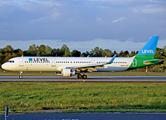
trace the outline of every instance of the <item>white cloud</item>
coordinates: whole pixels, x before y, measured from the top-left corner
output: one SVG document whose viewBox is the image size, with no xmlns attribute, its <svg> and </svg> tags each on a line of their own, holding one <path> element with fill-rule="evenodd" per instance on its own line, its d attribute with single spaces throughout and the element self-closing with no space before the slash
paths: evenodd
<svg viewBox="0 0 166 120">
<path fill-rule="evenodd" d="M 50 22 L 52 19 L 52 21 L 58 18 L 60 14 L 61 13 L 56 12 L 58 13 L 54 13 L 52 14 L 47 16 L 43 16 L 39 18 L 30 20 L 29 19 L 28 23 L 37 23 Z"/>
<path fill-rule="evenodd" d="M 157 2 L 155 1 L 154 1 L 150 0 L 152 1 L 148 0 L 88 0 L 90 1 L 99 3 L 103 3 L 115 5 L 137 5 L 150 3 Z"/>
<path fill-rule="evenodd" d="M 102 20 L 102 18 L 98 17 L 96 19 L 97 22 L 101 22 Z"/>
<path fill-rule="evenodd" d="M 113 23 L 115 23 L 119 21 L 122 21 L 126 18 L 122 17 L 121 18 L 114 20 Z"/>
<path fill-rule="evenodd" d="M 143 14 L 144 13 L 149 13 L 147 14 L 151 13 L 155 13 L 166 12 L 166 9 L 160 8 L 144 8 L 146 9 L 142 9 Z"/>
<path fill-rule="evenodd" d="M 149 5 L 142 5 L 144 6 L 139 7 L 141 6 L 133 8 L 134 12 L 139 13 L 153 14 L 158 13 L 162 13 L 166 12 L 165 6 Z"/>
<path fill-rule="evenodd" d="M 2 1 L 0 0 L 0 4 L 1 6 L 5 5 L 9 5 L 17 7 L 23 10 L 31 12 L 33 11 L 37 12 L 35 11 L 46 10 L 52 8 L 60 7 L 63 6 L 63 5 L 57 2 L 53 1 L 37 1 L 39 0 L 35 1 L 36 0 L 32 1 L 24 0 L 17 1 L 19 0 L 11 1 L 13 0 L 9 1 L 11 0 L 6 1 Z"/>
</svg>

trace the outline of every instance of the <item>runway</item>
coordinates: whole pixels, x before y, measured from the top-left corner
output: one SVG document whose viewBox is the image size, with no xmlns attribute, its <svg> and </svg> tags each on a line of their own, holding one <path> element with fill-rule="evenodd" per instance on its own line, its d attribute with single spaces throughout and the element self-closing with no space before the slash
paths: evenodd
<svg viewBox="0 0 166 120">
<path fill-rule="evenodd" d="M 40 113 L 36 114 L 10 114 L 9 116 L 9 120 L 165 120 L 166 118 L 166 114 L 162 113 Z M 5 117 L 4 115 L 0 114 L 0 118 L 4 119 Z"/>
<path fill-rule="evenodd" d="M 18 76 L 0 76 L 0 82 L 166 82 L 166 76 L 88 76 L 88 79 L 78 79 L 76 76 L 72 77 L 53 76 L 23 76 L 23 78 L 21 79 L 18 78 Z"/>
</svg>

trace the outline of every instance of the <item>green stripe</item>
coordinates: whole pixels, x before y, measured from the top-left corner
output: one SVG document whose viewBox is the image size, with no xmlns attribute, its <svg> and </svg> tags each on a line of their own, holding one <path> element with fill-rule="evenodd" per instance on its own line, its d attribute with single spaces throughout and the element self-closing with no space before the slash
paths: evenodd
<svg viewBox="0 0 166 120">
<path fill-rule="evenodd" d="M 134 59 L 133 60 L 133 61 L 128 69 L 129 70 L 130 69 L 134 69 L 147 66 L 155 64 L 160 63 L 160 61 L 153 62 L 146 64 L 142 63 L 145 61 L 149 61 L 148 60 L 150 61 L 157 60 L 159 59 L 154 59 L 154 55 L 136 55 Z"/>
</svg>

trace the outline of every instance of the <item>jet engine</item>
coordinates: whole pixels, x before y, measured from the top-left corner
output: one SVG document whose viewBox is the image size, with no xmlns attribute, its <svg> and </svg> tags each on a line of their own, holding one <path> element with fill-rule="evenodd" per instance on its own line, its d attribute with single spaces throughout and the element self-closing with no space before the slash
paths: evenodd
<svg viewBox="0 0 166 120">
<path fill-rule="evenodd" d="M 75 69 L 71 69 L 66 68 L 62 69 L 62 73 L 61 71 L 62 76 L 67 77 L 76 75 L 75 74 Z"/>
</svg>

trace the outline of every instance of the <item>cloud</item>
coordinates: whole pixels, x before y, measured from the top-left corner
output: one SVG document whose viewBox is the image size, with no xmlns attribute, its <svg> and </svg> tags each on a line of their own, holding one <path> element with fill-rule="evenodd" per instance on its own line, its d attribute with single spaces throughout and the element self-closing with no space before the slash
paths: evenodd
<svg viewBox="0 0 166 120">
<path fill-rule="evenodd" d="M 138 5 L 152 3 L 156 2 L 157 1 L 149 0 L 91 0 L 89 1 L 100 3 L 102 3 L 114 5 Z"/>
<path fill-rule="evenodd" d="M 150 14 L 153 13 L 159 13 L 166 12 L 166 9 L 162 8 L 145 8 L 141 10 L 143 11 L 141 12 L 149 14 L 150 12 Z"/>
<path fill-rule="evenodd" d="M 117 39 L 124 42 L 127 38 L 135 38 L 134 41 L 143 41 L 150 36 L 154 35 L 158 35 L 162 37 L 162 40 L 166 38 L 165 30 L 166 26 L 165 6 L 166 6 L 164 2 L 157 2 L 153 0 L 115 0 L 65 0 L 0 0 L 0 40 L 20 40 L 24 41 L 29 40 L 55 40 L 60 39 L 62 43 L 62 41 L 81 41 L 86 42 L 89 40 L 94 40 L 95 38 L 108 39 Z"/>
<path fill-rule="evenodd" d="M 119 21 L 122 21 L 126 18 L 122 17 L 121 18 L 114 20 L 113 19 L 113 23 L 115 23 Z"/>
<path fill-rule="evenodd" d="M 151 4 L 153 5 L 146 5 L 140 6 L 133 8 L 134 12 L 139 13 L 152 14 L 161 13 L 165 14 L 166 13 L 166 9 L 165 6 L 156 4 Z"/>
<path fill-rule="evenodd" d="M 101 22 L 102 20 L 102 18 L 98 17 L 96 19 L 97 22 Z"/>
</svg>

